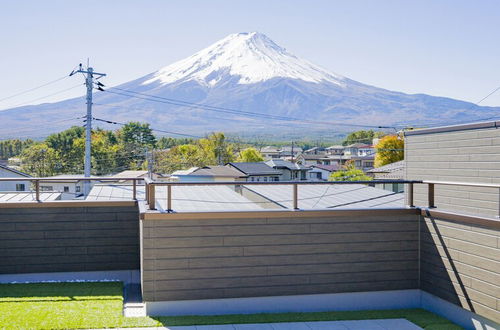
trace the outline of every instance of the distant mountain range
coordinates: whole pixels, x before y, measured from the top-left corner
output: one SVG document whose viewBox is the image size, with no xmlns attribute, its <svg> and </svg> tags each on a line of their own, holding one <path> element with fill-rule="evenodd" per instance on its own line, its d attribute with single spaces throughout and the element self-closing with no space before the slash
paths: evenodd
<svg viewBox="0 0 500 330">
<path fill-rule="evenodd" d="M 220 130 L 233 133 L 252 134 L 275 132 L 286 134 L 313 134 L 317 132 L 345 132 L 364 128 L 356 125 L 379 126 L 403 126 L 407 125 L 430 126 L 472 121 L 500 115 L 500 107 L 483 107 L 470 103 L 443 97 L 395 92 L 367 85 L 333 73 L 291 54 L 260 32 L 232 34 L 191 56 L 138 79 L 123 84 L 94 94 L 94 117 L 118 122 L 137 121 L 149 122 L 153 127 L 168 131 L 197 134 Z M 65 120 L 85 115 L 85 98 L 76 98 L 54 103 L 14 108 L 0 112 L 1 128 L 8 127 L 10 131 L 0 130 L 0 138 L 40 136 L 67 128 L 73 123 L 83 124 L 78 121 Z M 38 130 L 33 131 L 30 127 L 47 129 L 42 133 Z"/>
</svg>

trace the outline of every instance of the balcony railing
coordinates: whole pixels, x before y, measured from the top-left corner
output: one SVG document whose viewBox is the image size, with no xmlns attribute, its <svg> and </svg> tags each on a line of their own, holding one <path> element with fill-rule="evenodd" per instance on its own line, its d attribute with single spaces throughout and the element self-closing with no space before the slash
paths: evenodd
<svg viewBox="0 0 500 330">
<path fill-rule="evenodd" d="M 16 193 L 31 192 L 35 193 L 35 202 L 42 202 L 40 196 L 41 191 L 40 186 L 41 183 L 66 183 L 70 181 L 73 182 L 88 182 L 92 181 L 97 182 L 117 182 L 132 181 L 132 200 L 137 200 L 137 186 L 146 179 L 134 177 L 130 178 L 124 177 L 90 177 L 92 178 L 84 177 L 53 178 L 47 177 L 28 177 L 24 178 L 18 177 L 20 178 L 0 178 L 0 182 L 30 182 L 33 186 L 32 190 L 24 191 L 16 191 Z"/>
<path fill-rule="evenodd" d="M 227 181 L 217 182 L 178 182 L 154 181 L 148 178 L 126 177 L 95 177 L 89 178 L 83 177 L 57 178 L 31 177 L 29 178 L 0 178 L 0 182 L 31 182 L 33 188 L 29 192 L 34 193 L 34 202 L 42 202 L 40 195 L 43 190 L 41 190 L 41 183 L 61 183 L 70 181 L 112 183 L 123 185 L 123 182 L 128 182 L 132 188 L 131 197 L 126 198 L 130 200 L 138 200 L 138 188 L 144 188 L 145 195 L 144 199 L 149 210 L 156 210 L 157 194 L 158 196 L 157 187 L 166 187 L 165 196 L 161 198 L 166 201 L 166 206 L 165 211 L 168 213 L 174 212 L 172 206 L 173 195 L 175 196 L 175 187 L 190 186 L 292 186 L 291 198 L 292 204 L 291 210 L 299 210 L 300 192 L 299 186 L 306 185 L 347 185 L 360 184 L 367 185 L 390 184 L 405 184 L 406 199 L 405 204 L 408 207 L 415 207 L 415 186 L 425 186 L 426 203 L 423 203 L 421 198 L 418 206 L 430 208 L 436 208 L 436 197 L 435 186 L 473 187 L 497 189 L 498 193 L 498 207 L 497 216 L 500 217 L 500 184 L 461 182 L 440 181 L 428 180 L 384 180 L 362 181 L 288 181 L 266 182 Z"/>
</svg>

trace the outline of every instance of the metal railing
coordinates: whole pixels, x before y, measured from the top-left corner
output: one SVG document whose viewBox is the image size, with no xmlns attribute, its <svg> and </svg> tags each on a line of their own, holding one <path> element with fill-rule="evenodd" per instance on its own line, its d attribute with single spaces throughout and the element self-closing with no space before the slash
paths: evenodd
<svg viewBox="0 0 500 330">
<path fill-rule="evenodd" d="M 301 185 L 342 185 L 363 184 L 367 185 L 384 184 L 406 184 L 408 187 L 408 191 L 411 191 L 407 203 L 409 206 L 413 207 L 413 185 L 423 183 L 423 181 L 417 180 L 382 180 L 360 181 L 273 181 L 269 182 L 241 181 L 233 181 L 229 182 L 225 181 L 219 182 L 170 182 L 154 181 L 149 179 L 145 179 L 145 200 L 148 206 L 149 210 L 156 210 L 156 186 L 167 186 L 166 199 L 166 212 L 173 212 L 172 205 L 172 187 L 175 186 L 257 186 L 264 185 L 269 186 L 288 185 L 292 185 L 292 194 L 293 210 L 299 210 L 298 201 L 299 203 L 299 191 L 298 187 Z"/>
<path fill-rule="evenodd" d="M 0 182 L 25 182 L 27 181 L 33 184 L 33 190 L 23 191 L 15 191 L 18 193 L 35 192 L 35 202 L 41 202 L 40 195 L 41 192 L 40 187 L 40 183 L 56 183 L 79 182 L 88 182 L 92 181 L 107 182 L 116 182 L 118 183 L 126 181 L 132 181 L 132 200 L 137 200 L 137 188 L 140 182 L 145 180 L 145 178 L 140 178 L 134 177 L 130 178 L 124 177 L 93 177 L 89 178 L 85 177 L 73 177 L 61 178 L 39 177 L 29 177 L 23 178 L 20 177 L 16 178 L 0 178 Z"/>
</svg>

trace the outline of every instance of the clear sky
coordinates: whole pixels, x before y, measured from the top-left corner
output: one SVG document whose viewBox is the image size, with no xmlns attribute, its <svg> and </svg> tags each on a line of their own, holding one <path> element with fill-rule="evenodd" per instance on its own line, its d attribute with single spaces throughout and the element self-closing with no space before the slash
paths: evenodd
<svg viewBox="0 0 500 330">
<path fill-rule="evenodd" d="M 69 73 L 74 66 L 90 57 L 91 64 L 97 71 L 109 74 L 103 81 L 109 86 L 137 78 L 190 55 L 231 33 L 257 31 L 262 32 L 292 53 L 332 71 L 358 81 L 387 89 L 411 93 L 423 93 L 477 102 L 500 85 L 500 0 L 408 0 L 324 1 L 262 0 L 241 1 L 231 0 L 189 1 L 133 0 L 82 1 L 60 0 L 2 1 L 0 13 L 1 70 L 0 99 L 56 79 Z M 35 101 L 31 101 L 83 83 L 82 76 L 74 76 L 38 90 L 0 102 L 0 110 L 23 103 L 39 103 L 58 100 L 84 94 L 84 86 Z M 480 104 L 500 107 L 500 91 Z"/>
</svg>

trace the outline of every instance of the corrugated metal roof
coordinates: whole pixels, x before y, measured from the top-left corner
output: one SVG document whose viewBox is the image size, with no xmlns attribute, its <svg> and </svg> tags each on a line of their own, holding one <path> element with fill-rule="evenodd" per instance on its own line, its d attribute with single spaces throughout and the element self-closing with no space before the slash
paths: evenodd
<svg viewBox="0 0 500 330">
<path fill-rule="evenodd" d="M 404 193 L 397 193 L 360 184 L 354 184 L 342 185 L 338 185 L 302 185 L 298 186 L 298 205 L 300 209 L 347 208 L 375 208 L 373 207 L 385 208 L 404 207 Z M 245 187 L 287 208 L 293 208 L 293 202 L 292 198 L 293 194 L 292 186 L 287 185 L 285 186 L 257 185 L 259 186 L 247 186 Z"/>
<path fill-rule="evenodd" d="M 399 161 L 392 163 L 379 167 L 371 169 L 372 170 L 366 171 L 369 173 L 390 173 L 396 171 L 398 171 L 405 168 L 405 162 L 406 161 L 403 160 Z"/>
<path fill-rule="evenodd" d="M 262 207 L 240 195 L 228 186 L 172 186 L 172 207 L 174 211 L 179 212 L 228 211 L 262 210 Z M 102 200 L 111 201 L 132 199 L 132 185 L 95 185 L 85 200 Z M 167 188 L 164 186 L 156 186 L 156 197 L 157 201 L 156 206 L 158 210 L 163 211 L 166 209 L 166 204 Z M 137 199 L 144 199 L 144 186 L 137 186 Z"/>
<path fill-rule="evenodd" d="M 0 192 L 0 202 L 31 202 L 36 200 L 35 192 Z M 40 201 L 51 201 L 60 200 L 62 192 L 40 192 Z"/>
</svg>

